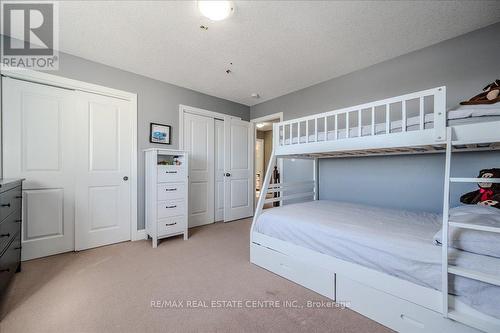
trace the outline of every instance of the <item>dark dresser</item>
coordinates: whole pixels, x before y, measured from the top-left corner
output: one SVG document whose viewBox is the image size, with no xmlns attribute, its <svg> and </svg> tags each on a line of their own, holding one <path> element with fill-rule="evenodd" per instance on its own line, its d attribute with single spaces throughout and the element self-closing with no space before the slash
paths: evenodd
<svg viewBox="0 0 500 333">
<path fill-rule="evenodd" d="M 15 273 L 20 271 L 21 265 L 21 239 L 22 209 L 22 179 L 0 179 L 0 299 L 2 298 L 6 288 Z"/>
</svg>

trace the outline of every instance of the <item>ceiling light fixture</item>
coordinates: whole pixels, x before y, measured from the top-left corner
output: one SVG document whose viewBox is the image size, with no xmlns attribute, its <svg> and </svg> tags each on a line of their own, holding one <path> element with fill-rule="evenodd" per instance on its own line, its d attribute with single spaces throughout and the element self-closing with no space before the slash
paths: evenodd
<svg viewBox="0 0 500 333">
<path fill-rule="evenodd" d="M 234 11 L 234 7 L 231 1 L 203 1 L 199 0 L 198 3 L 198 8 L 202 15 L 213 21 L 218 21 L 223 20 L 229 17 L 232 12 Z"/>
<path fill-rule="evenodd" d="M 265 123 L 257 123 L 256 126 L 258 128 L 263 128 L 265 125 Z"/>
</svg>

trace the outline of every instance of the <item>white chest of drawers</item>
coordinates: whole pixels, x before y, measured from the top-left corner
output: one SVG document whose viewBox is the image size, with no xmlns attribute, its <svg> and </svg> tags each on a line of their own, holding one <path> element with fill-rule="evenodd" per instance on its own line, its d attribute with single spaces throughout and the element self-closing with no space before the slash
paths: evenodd
<svg viewBox="0 0 500 333">
<path fill-rule="evenodd" d="M 153 247 L 156 248 L 158 243 L 158 239 L 183 234 L 185 240 L 188 236 L 187 214 L 188 204 L 188 157 L 186 152 L 177 150 L 161 149 L 152 148 L 145 150 L 145 218 L 147 235 L 151 237 Z"/>
</svg>

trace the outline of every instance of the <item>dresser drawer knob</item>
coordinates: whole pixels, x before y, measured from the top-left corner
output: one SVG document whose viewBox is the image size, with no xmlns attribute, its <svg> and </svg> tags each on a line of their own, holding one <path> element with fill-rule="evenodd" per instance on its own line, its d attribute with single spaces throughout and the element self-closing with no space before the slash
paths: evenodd
<svg viewBox="0 0 500 333">
<path fill-rule="evenodd" d="M 164 224 L 167 226 L 172 226 L 177 224 L 177 222 L 172 222 L 174 223 L 170 223 Z"/>
<path fill-rule="evenodd" d="M 0 269 L 0 273 L 6 272 L 10 272 L 10 269 L 8 268 L 6 269 Z"/>
<path fill-rule="evenodd" d="M 12 205 L 9 203 L 7 204 L 1 204 L 1 207 L 9 207 Z"/>
<path fill-rule="evenodd" d="M 177 189 L 178 188 L 168 189 L 168 188 L 164 190 L 166 191 L 176 191 Z"/>
<path fill-rule="evenodd" d="M 8 234 L 0 234 L 0 237 L 10 237 L 10 233 L 6 233 Z"/>
<path fill-rule="evenodd" d="M 169 209 L 174 208 L 178 207 L 176 206 L 178 205 L 175 205 L 171 206 L 166 206 L 165 208 Z"/>
</svg>

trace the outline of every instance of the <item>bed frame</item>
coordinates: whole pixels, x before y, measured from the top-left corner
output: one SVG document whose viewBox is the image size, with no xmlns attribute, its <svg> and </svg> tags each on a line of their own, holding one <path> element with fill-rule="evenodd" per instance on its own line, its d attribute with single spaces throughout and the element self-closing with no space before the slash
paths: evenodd
<svg viewBox="0 0 500 333">
<path fill-rule="evenodd" d="M 250 261 L 255 264 L 312 290 L 339 303 L 347 303 L 351 309 L 397 331 L 410 332 L 475 332 L 479 330 L 489 332 L 500 332 L 500 320 L 481 313 L 462 303 L 452 295 L 448 294 L 448 274 L 459 275 L 500 286 L 500 277 L 488 275 L 448 264 L 448 225 L 500 233 L 500 228 L 459 224 L 449 219 L 450 182 L 479 182 L 476 178 L 451 178 L 452 153 L 458 151 L 500 150 L 500 120 L 496 121 L 447 126 L 446 115 L 446 87 L 440 87 L 333 111 L 273 124 L 273 149 L 261 193 L 278 193 L 277 197 L 266 199 L 265 195 L 260 195 L 251 228 L 250 243 Z M 396 277 L 277 239 L 255 231 L 255 224 L 262 212 L 265 203 L 278 202 L 286 204 L 289 200 L 304 199 L 318 200 L 318 159 L 379 155 L 421 154 L 422 153 L 446 153 L 444 188 L 442 266 L 442 292 L 434 289 L 421 286 Z M 273 166 L 278 158 L 297 158 L 314 160 L 313 180 L 305 182 L 270 184 Z M 418 126 L 409 127 L 407 109 L 409 102 L 418 105 Z M 427 108 L 433 113 L 433 128 L 426 128 Z M 396 117 L 402 127 L 396 132 L 392 131 L 392 123 Z M 376 133 L 383 116 L 385 125 L 384 134 Z M 499 183 L 500 179 L 491 179 L 492 182 Z"/>
</svg>

